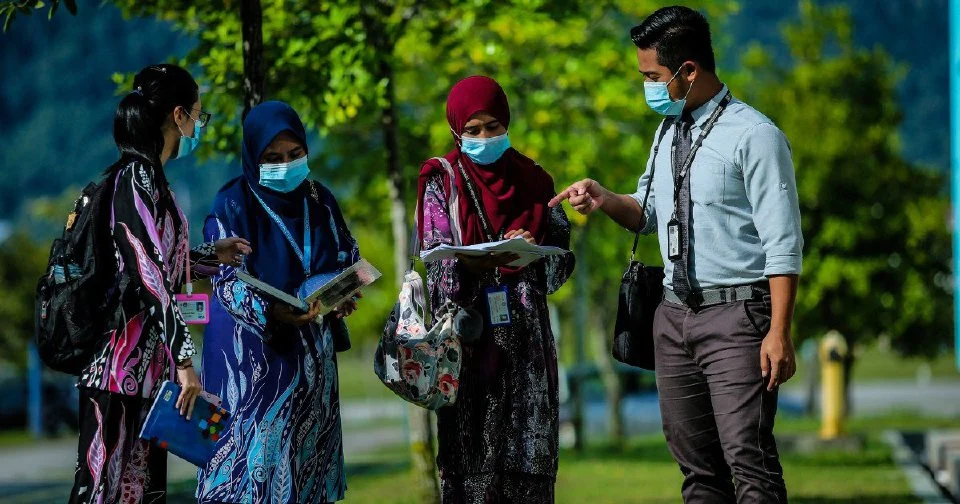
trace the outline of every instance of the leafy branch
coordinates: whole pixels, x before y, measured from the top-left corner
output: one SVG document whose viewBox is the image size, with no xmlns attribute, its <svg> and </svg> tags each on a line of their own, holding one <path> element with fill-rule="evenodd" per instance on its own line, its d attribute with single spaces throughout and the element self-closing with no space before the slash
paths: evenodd
<svg viewBox="0 0 960 504">
<path fill-rule="evenodd" d="M 39 10 L 49 6 L 48 15 L 48 20 L 52 19 L 61 4 L 61 0 L 4 0 L 0 2 L 0 17 L 4 18 L 3 31 L 5 34 L 18 14 L 30 16 L 34 11 Z M 77 14 L 77 7 L 76 0 L 63 0 L 62 2 L 65 8 L 74 16 Z"/>
</svg>

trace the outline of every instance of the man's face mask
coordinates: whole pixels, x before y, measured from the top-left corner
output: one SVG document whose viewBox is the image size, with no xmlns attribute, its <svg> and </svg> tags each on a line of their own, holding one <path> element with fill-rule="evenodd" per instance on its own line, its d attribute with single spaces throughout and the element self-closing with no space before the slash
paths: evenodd
<svg viewBox="0 0 960 504">
<path fill-rule="evenodd" d="M 668 82 L 644 82 L 644 91 L 645 99 L 649 107 L 659 114 L 666 116 L 677 116 L 682 113 L 686 104 L 686 97 L 692 88 L 692 82 L 686 94 L 682 99 L 675 101 L 670 97 L 668 89 L 669 84 L 675 80 L 683 67 L 681 66 Z"/>
</svg>

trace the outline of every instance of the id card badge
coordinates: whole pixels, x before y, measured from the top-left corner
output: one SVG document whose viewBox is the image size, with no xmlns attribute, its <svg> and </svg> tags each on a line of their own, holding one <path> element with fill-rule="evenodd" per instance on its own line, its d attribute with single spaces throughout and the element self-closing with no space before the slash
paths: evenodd
<svg viewBox="0 0 960 504">
<path fill-rule="evenodd" d="M 190 324 L 205 324 L 209 323 L 209 295 L 200 293 L 202 294 L 179 294 L 175 295 L 175 299 L 185 323 Z"/>
<path fill-rule="evenodd" d="M 501 326 L 510 325 L 511 321 L 510 315 L 508 295 L 508 287 L 504 285 L 499 286 L 486 289 L 487 302 L 488 308 L 488 321 L 491 326 Z"/>
<path fill-rule="evenodd" d="M 668 258 L 671 260 L 678 260 L 680 257 L 680 228 L 679 223 L 676 219 L 672 219 L 668 222 L 667 231 Z"/>
</svg>

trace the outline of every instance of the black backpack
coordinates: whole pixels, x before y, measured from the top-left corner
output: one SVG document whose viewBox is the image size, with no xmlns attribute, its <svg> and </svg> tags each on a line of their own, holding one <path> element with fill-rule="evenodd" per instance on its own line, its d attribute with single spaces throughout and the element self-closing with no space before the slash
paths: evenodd
<svg viewBox="0 0 960 504">
<path fill-rule="evenodd" d="M 115 269 L 109 231 L 109 201 L 107 187 L 111 185 L 106 182 L 96 183 L 91 182 L 81 193 L 68 217 L 62 236 L 53 242 L 46 272 L 38 281 L 35 309 L 35 338 L 40 357 L 51 369 L 78 376 L 92 359 L 96 346 L 108 328 L 109 320 L 108 306 L 110 278 Z"/>
</svg>

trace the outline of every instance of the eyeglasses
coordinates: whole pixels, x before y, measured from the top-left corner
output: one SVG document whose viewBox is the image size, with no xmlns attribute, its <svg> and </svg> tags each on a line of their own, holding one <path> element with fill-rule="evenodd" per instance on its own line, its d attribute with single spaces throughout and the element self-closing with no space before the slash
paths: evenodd
<svg viewBox="0 0 960 504">
<path fill-rule="evenodd" d="M 209 122 L 213 114 L 199 110 L 193 109 L 192 112 L 198 112 L 198 119 L 196 119 L 200 121 L 200 127 L 205 127 Z"/>
</svg>

